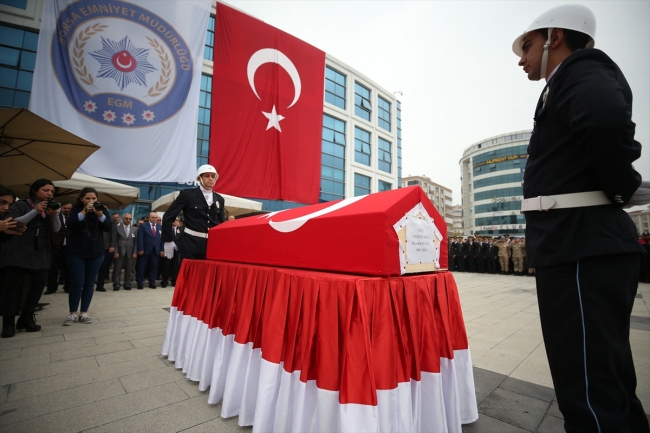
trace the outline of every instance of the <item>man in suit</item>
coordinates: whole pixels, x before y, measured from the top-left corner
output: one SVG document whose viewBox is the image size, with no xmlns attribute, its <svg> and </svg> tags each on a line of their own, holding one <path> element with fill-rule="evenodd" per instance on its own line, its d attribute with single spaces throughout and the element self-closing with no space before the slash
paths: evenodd
<svg viewBox="0 0 650 433">
<path fill-rule="evenodd" d="M 174 254 L 174 241 L 172 225 L 178 215 L 182 210 L 184 217 L 184 232 L 177 246 L 181 264 L 185 258 L 192 259 L 206 259 L 208 230 L 213 227 L 225 221 L 224 204 L 224 198 L 212 190 L 218 178 L 217 170 L 212 165 L 202 165 L 197 171 L 196 181 L 200 184 L 196 188 L 182 190 L 163 216 L 163 241 L 165 245 L 165 256 L 171 258 Z"/>
<path fill-rule="evenodd" d="M 162 226 L 157 223 L 158 217 L 157 212 L 151 212 L 149 218 L 149 222 L 141 225 L 137 232 L 137 253 L 140 257 L 137 267 L 136 275 L 137 289 L 143 289 L 144 285 L 144 280 L 145 268 L 149 265 L 149 288 L 153 289 L 157 288 L 155 282 L 158 272 L 158 267 L 159 257 L 164 257 L 164 252 L 162 248 L 161 236 Z"/>
<path fill-rule="evenodd" d="M 64 283 L 64 291 L 69 292 L 69 276 L 68 274 L 66 252 L 67 242 L 66 238 L 67 234 L 67 222 L 72 206 L 70 202 L 61 203 L 61 210 L 59 216 L 61 227 L 58 233 L 52 233 L 52 265 L 48 273 L 47 288 L 43 295 L 53 294 L 57 291 L 59 282 L 59 273 L 63 277 Z"/>
<path fill-rule="evenodd" d="M 161 257 L 160 262 L 162 267 L 161 276 L 161 287 L 166 288 L 168 281 L 171 277 L 171 285 L 175 286 L 176 279 L 180 263 L 179 254 L 174 254 L 173 258 Z M 174 249 L 177 250 L 177 246 L 180 242 L 184 229 L 182 228 L 180 219 L 177 217 L 172 225 Z"/>
<path fill-rule="evenodd" d="M 114 267 L 112 276 L 113 290 L 118 291 L 120 287 L 120 275 L 123 268 L 124 270 L 124 290 L 131 290 L 131 279 L 133 263 L 137 256 L 137 236 L 138 228 L 132 225 L 132 215 L 129 213 L 125 213 L 122 218 L 123 224 L 113 225 L 113 232 L 111 239 L 116 243 L 111 245 L 113 249 Z"/>
<path fill-rule="evenodd" d="M 529 267 L 535 267 L 538 302 L 543 338 L 558 403 L 566 432 L 650 432 L 646 415 L 636 393 L 636 375 L 629 341 L 631 313 L 637 291 L 640 249 L 634 223 L 623 209 L 642 182 L 632 164 L 641 154 L 641 145 L 634 139 L 635 125 L 632 120 L 632 92 L 621 70 L 605 53 L 594 48 L 596 18 L 589 9 L 581 5 L 562 5 L 551 9 L 536 19 L 523 34 L 511 46 L 530 81 L 547 80 L 534 112 L 534 128 L 530 139 L 524 176 L 522 210 L 526 217 L 526 249 Z"/>
<path fill-rule="evenodd" d="M 105 249 L 104 252 L 104 259 L 99 269 L 97 276 L 96 291 L 102 292 L 106 292 L 104 285 L 109 277 L 109 270 L 113 260 L 113 247 L 110 246 L 114 244 L 114 240 L 112 237 L 112 231 L 108 232 L 103 232 Z M 114 225 L 119 224 L 119 214 L 115 213 L 112 216 L 112 224 Z M 104 205 L 105 210 L 104 213 L 108 214 L 108 207 Z"/>
</svg>

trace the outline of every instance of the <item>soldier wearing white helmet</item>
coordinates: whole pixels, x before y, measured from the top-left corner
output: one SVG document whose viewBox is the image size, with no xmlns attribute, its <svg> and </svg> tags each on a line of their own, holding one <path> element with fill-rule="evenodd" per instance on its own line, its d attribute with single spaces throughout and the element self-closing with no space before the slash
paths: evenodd
<svg viewBox="0 0 650 433">
<path fill-rule="evenodd" d="M 636 378 L 629 341 L 631 311 L 636 293 L 640 251 L 634 224 L 622 208 L 629 201 L 641 182 L 641 176 L 633 169 L 632 162 L 640 157 L 641 147 L 634 139 L 635 125 L 632 121 L 632 92 L 618 66 L 603 52 L 593 48 L 596 35 L 596 21 L 592 12 L 582 5 L 562 5 L 541 14 L 514 43 L 512 47 L 529 80 L 547 80 L 534 112 L 534 127 L 528 148 L 528 158 L 524 176 L 522 210 L 526 216 L 526 252 L 529 267 L 535 268 L 539 310 L 545 346 L 559 407 L 564 416 L 566 432 L 649 432 L 648 422 L 640 402 L 635 394 Z"/>
<path fill-rule="evenodd" d="M 222 196 L 212 190 L 218 178 L 218 173 L 212 165 L 203 165 L 198 168 L 196 180 L 199 185 L 197 188 L 182 190 L 163 216 L 162 237 L 166 258 L 172 258 L 174 254 L 174 246 L 178 248 L 181 262 L 184 258 L 194 259 L 205 259 L 206 255 L 208 230 L 213 227 L 225 221 L 224 200 Z M 174 244 L 173 222 L 182 210 L 184 217 L 184 230 L 178 245 Z"/>
</svg>

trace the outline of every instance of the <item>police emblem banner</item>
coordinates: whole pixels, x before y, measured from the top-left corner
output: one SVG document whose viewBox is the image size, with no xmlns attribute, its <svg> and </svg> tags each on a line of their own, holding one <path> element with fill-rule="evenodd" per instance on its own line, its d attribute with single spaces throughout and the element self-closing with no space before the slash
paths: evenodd
<svg viewBox="0 0 650 433">
<path fill-rule="evenodd" d="M 44 7 L 29 109 L 40 116 L 85 139 L 99 145 L 101 149 L 84 162 L 78 171 L 98 177 L 136 181 L 188 182 L 194 180 L 196 167 L 196 134 L 203 53 L 211 0 L 160 1 L 156 0 L 52 0 L 44 3 Z"/>
<path fill-rule="evenodd" d="M 325 63 L 325 53 L 299 39 L 250 16 L 218 2 L 217 9 L 211 123 L 210 161 L 220 174 L 215 190 L 233 195 L 252 198 L 277 199 L 309 204 L 317 203 L 319 194 Z"/>
</svg>

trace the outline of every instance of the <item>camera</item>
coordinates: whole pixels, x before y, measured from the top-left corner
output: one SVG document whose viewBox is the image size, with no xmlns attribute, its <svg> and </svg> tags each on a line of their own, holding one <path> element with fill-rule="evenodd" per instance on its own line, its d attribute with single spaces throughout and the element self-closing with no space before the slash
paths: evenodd
<svg viewBox="0 0 650 433">
<path fill-rule="evenodd" d="M 53 210 L 57 210 L 59 209 L 61 205 L 58 203 L 54 201 L 56 200 L 52 197 L 49 197 L 47 201 L 47 208 Z"/>
<path fill-rule="evenodd" d="M 95 211 L 99 211 L 104 212 L 105 210 L 104 205 L 100 202 L 94 202 L 93 205 L 93 207 Z"/>
</svg>

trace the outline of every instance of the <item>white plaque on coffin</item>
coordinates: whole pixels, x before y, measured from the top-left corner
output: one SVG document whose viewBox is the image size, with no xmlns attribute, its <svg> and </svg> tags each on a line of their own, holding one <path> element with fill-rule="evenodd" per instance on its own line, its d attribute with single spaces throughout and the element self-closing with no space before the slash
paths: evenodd
<svg viewBox="0 0 650 433">
<path fill-rule="evenodd" d="M 443 236 L 434 223 L 434 219 L 429 216 L 426 209 L 419 203 L 394 225 L 394 228 L 400 241 L 399 249 L 401 272 L 403 274 L 422 272 L 429 272 L 436 271 L 441 269 L 439 261 L 440 257 L 440 246 Z"/>
</svg>

